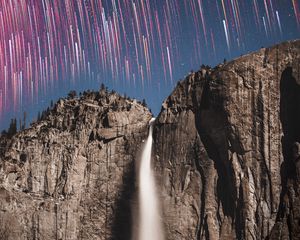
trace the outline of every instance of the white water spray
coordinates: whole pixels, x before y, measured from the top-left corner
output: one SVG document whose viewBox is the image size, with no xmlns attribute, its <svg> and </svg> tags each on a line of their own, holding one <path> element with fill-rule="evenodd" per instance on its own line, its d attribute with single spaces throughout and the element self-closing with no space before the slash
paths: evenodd
<svg viewBox="0 0 300 240">
<path fill-rule="evenodd" d="M 151 156 L 152 144 L 153 140 L 152 138 L 153 124 L 155 119 L 153 117 L 150 122 L 149 134 L 143 149 L 140 166 L 139 175 L 139 221 L 138 236 L 138 240 L 164 240 L 163 228 L 160 217 L 160 209 L 157 195 L 156 191 L 154 175 L 151 168 Z"/>
</svg>

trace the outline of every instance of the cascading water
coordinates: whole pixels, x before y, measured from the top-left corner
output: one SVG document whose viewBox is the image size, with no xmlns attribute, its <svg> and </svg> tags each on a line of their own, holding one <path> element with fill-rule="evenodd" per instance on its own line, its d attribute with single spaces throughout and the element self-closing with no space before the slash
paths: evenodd
<svg viewBox="0 0 300 240">
<path fill-rule="evenodd" d="M 138 236 L 138 240 L 163 240 L 164 238 L 163 229 L 160 217 L 160 211 L 158 199 L 156 189 L 154 175 L 151 168 L 151 156 L 152 144 L 153 140 L 152 138 L 153 124 L 155 119 L 153 117 L 149 124 L 149 134 L 143 149 L 140 165 L 139 174 L 139 194 L 138 198 L 139 202 L 139 221 Z"/>
</svg>

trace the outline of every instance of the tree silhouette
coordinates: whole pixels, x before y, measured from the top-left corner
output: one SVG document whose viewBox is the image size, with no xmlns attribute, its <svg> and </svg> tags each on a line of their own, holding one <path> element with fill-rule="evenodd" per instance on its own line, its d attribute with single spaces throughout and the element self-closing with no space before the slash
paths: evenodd
<svg viewBox="0 0 300 240">
<path fill-rule="evenodd" d="M 104 83 L 101 83 L 100 88 L 101 91 L 104 91 L 106 89 Z"/>
<path fill-rule="evenodd" d="M 24 111 L 23 118 L 22 130 L 24 130 L 26 127 L 26 121 L 27 115 L 26 111 Z"/>
<path fill-rule="evenodd" d="M 143 99 L 142 102 L 142 106 L 147 107 L 147 104 L 145 99 Z"/>
<path fill-rule="evenodd" d="M 16 118 L 12 119 L 11 120 L 10 125 L 8 130 L 8 134 L 10 137 L 17 133 L 17 122 Z"/>
<path fill-rule="evenodd" d="M 75 97 L 76 97 L 77 94 L 75 90 L 71 90 L 68 94 L 68 97 L 72 99 Z"/>
</svg>

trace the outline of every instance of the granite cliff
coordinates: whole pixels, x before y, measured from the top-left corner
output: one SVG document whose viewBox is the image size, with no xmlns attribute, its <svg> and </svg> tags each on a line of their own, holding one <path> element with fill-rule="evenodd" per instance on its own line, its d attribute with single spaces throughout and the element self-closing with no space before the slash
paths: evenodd
<svg viewBox="0 0 300 240">
<path fill-rule="evenodd" d="M 155 146 L 154 156 L 157 176 L 161 189 L 166 233 L 169 239 L 300 239 L 300 203 L 299 198 L 300 146 L 300 101 L 300 41 L 285 43 L 250 54 L 211 69 L 204 66 L 200 71 L 191 74 L 181 81 L 163 104 L 161 112 L 157 119 L 154 132 Z"/>
<path fill-rule="evenodd" d="M 153 165 L 161 200 L 166 238 L 170 240 L 189 239 L 300 239 L 300 93 L 300 41 L 291 41 L 247 55 L 213 68 L 203 67 L 179 82 L 173 92 L 164 102 L 154 125 Z M 102 90 L 98 92 L 87 92 L 80 98 L 61 99 L 39 122 L 9 138 L 0 137 L 0 238 L 11 239 L 130 239 L 132 230 L 132 205 L 135 209 L 135 164 L 141 144 L 146 137 L 151 114 L 148 109 L 135 101 Z"/>
<path fill-rule="evenodd" d="M 148 123 L 152 116 L 148 109 L 135 101 L 124 98 L 115 93 L 108 93 L 104 89 L 99 92 L 86 92 L 81 98 L 61 99 L 44 118 L 27 129 L 16 134 L 10 139 L 2 139 L 0 161 L 0 239 L 130 239 L 131 204 L 134 194 L 135 187 L 134 174 L 134 159 L 139 145 L 147 135 Z"/>
</svg>

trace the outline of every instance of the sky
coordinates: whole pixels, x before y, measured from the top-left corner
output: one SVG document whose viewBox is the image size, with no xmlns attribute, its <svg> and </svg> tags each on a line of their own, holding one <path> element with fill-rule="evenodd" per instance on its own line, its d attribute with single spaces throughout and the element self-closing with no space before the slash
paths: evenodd
<svg viewBox="0 0 300 240">
<path fill-rule="evenodd" d="M 38 113 L 49 106 L 51 100 L 56 101 L 61 97 L 65 97 L 70 90 L 76 90 L 78 93 L 88 89 L 97 91 L 102 83 L 118 92 L 140 100 L 145 99 L 154 114 L 158 114 L 163 101 L 171 92 L 177 81 L 184 78 L 190 71 L 199 69 L 201 64 L 214 66 L 226 59 L 229 60 L 244 54 L 287 40 L 300 38 L 300 0 L 123 0 L 0 0 L 0 131 L 7 128 L 11 118 L 23 118 L 23 113 L 27 112 L 27 123 L 35 119 Z"/>
</svg>

